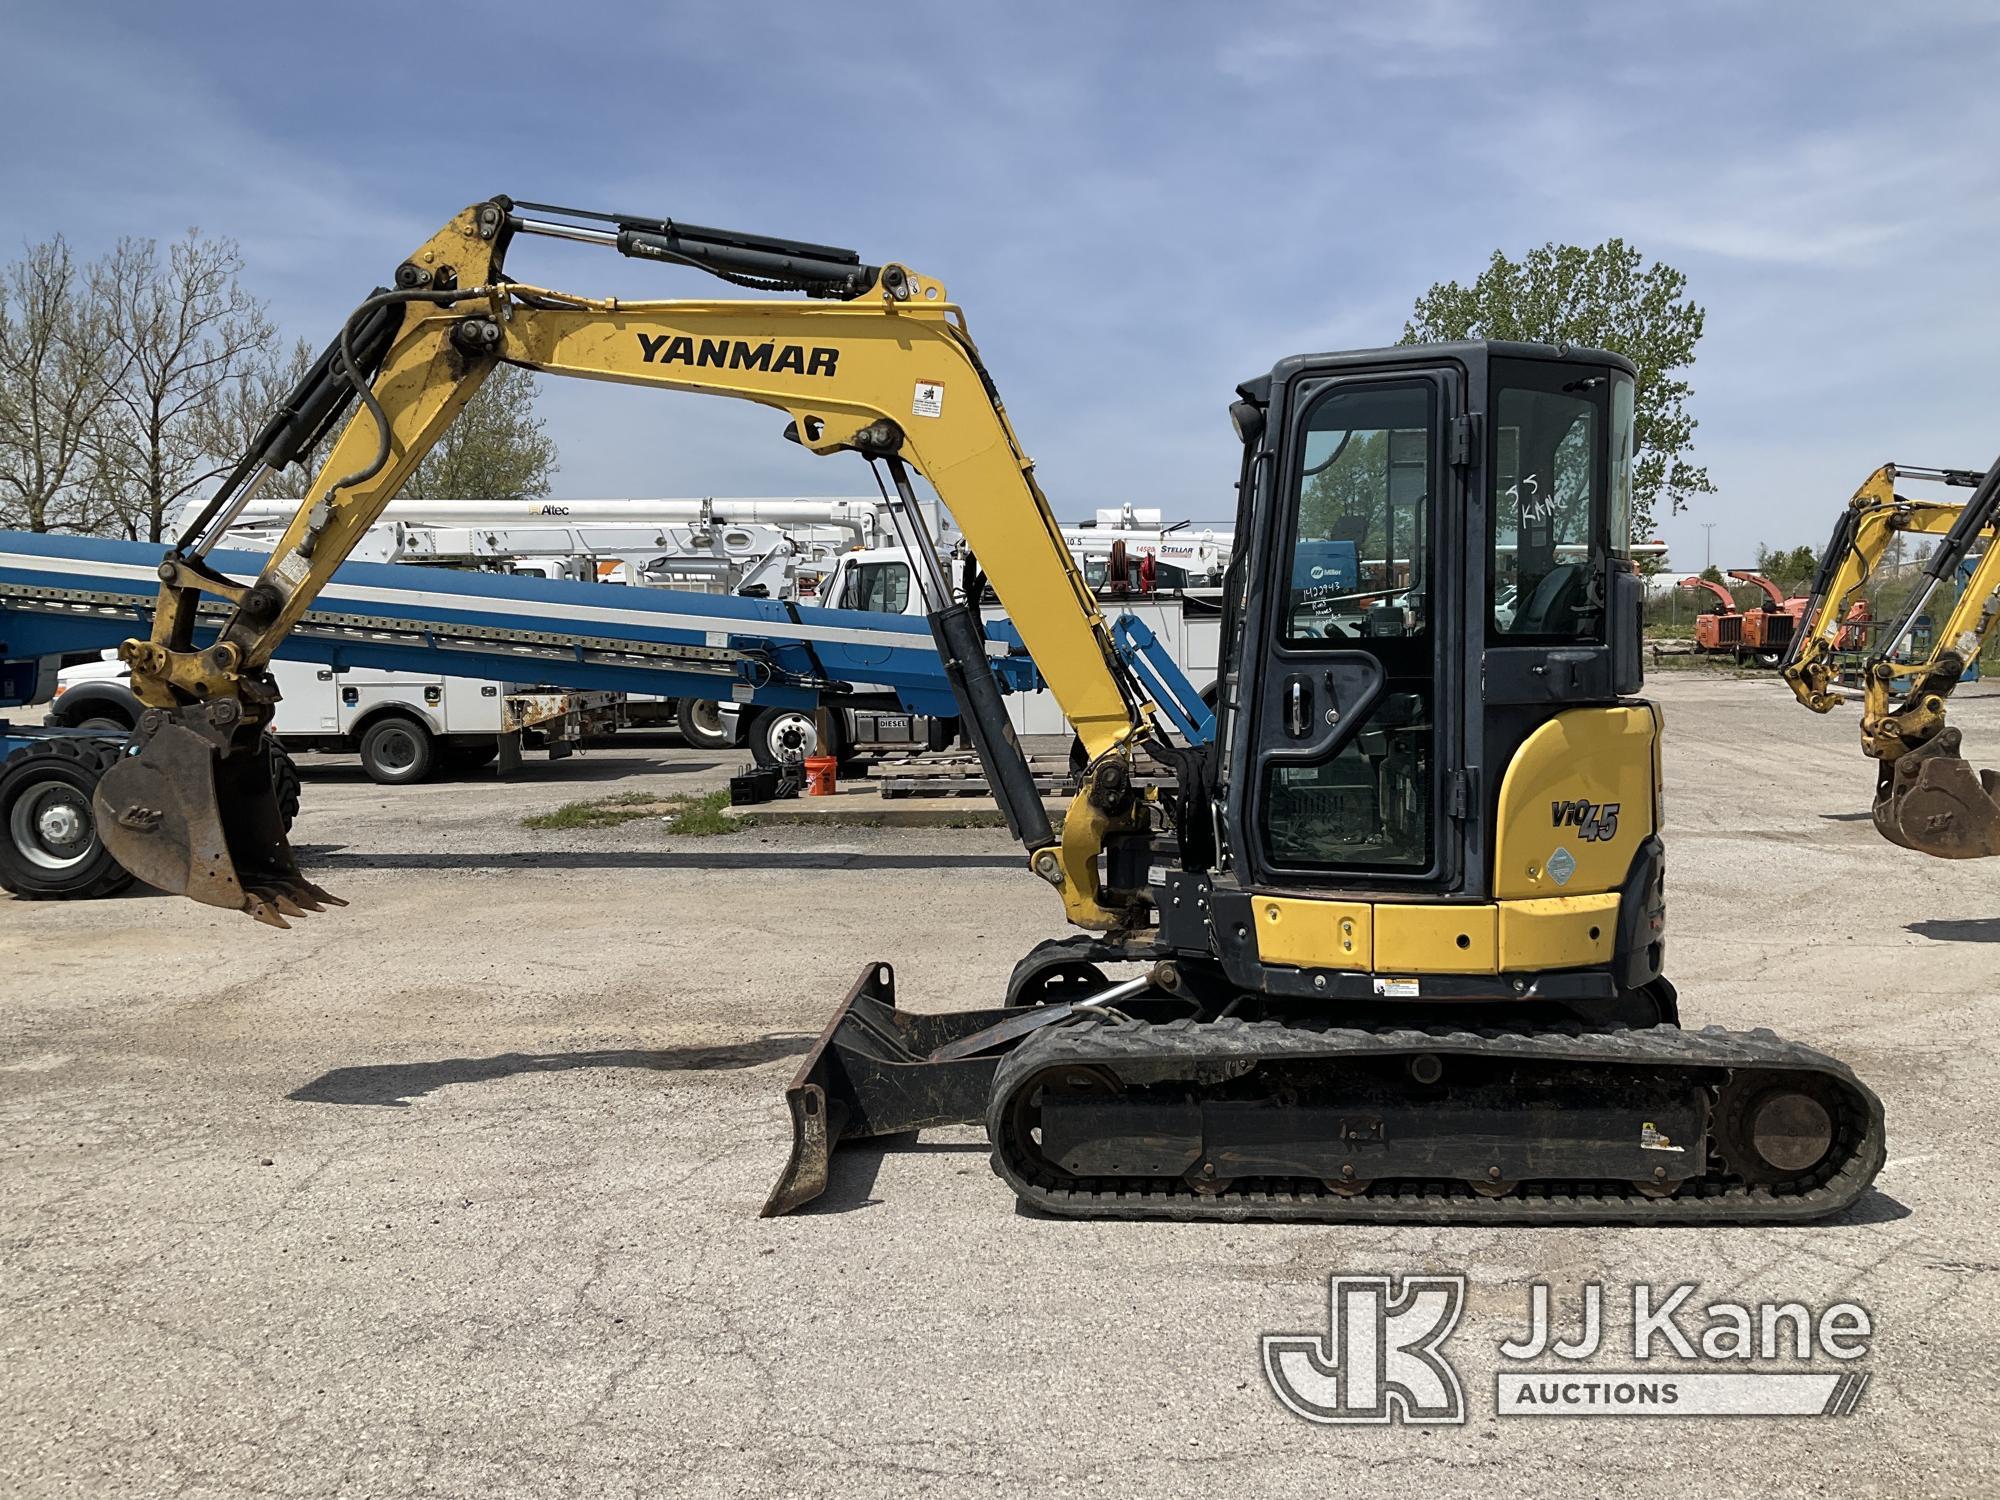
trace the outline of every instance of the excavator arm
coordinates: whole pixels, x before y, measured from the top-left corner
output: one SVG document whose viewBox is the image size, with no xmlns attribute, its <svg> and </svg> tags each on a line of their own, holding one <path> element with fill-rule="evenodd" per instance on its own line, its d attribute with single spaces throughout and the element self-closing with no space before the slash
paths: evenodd
<svg viewBox="0 0 2000 1500">
<path fill-rule="evenodd" d="M 888 497 L 974 745 L 1032 868 L 1060 891 L 1072 922 L 1107 929 L 1137 920 L 1144 893 L 1103 890 L 1098 857 L 1110 837 L 1150 827 L 1155 800 L 1133 786 L 1131 759 L 1142 742 L 1161 744 L 1152 702 L 1123 665 L 1109 630 L 1073 560 L 958 310 L 940 283 L 899 265 L 865 266 L 851 250 L 653 221 L 494 200 L 469 206 L 397 268 L 394 287 L 368 297 L 164 561 L 152 636 L 121 647 L 147 711 L 139 731 L 142 749 L 102 781 L 96 812 L 108 848 L 151 884 L 277 923 L 332 898 L 300 875 L 251 752 L 278 699 L 266 667 L 275 649 L 490 372 L 502 361 L 541 372 L 731 397 L 784 411 L 787 436 L 819 454 L 857 452 L 889 473 Z M 916 509 L 910 473 L 926 477 L 952 513 L 1088 753 L 1091 765 L 1058 839 L 1051 829 L 999 701 L 972 604 L 956 603 Z M 510 279 L 502 265 L 511 242 L 531 234 L 602 244 L 629 256 L 697 267 L 744 286 L 803 294 L 803 298 L 631 300 L 579 296 Z M 203 558 L 266 475 L 308 451 L 357 399 L 362 407 L 337 438 L 259 577 L 247 582 L 221 576 Z M 197 648 L 194 626 L 222 603 L 215 641 Z"/>
<path fill-rule="evenodd" d="M 2000 590 L 2000 547 L 1994 546 L 1996 516 L 2000 516 L 2000 461 L 1984 473 L 1883 465 L 1864 482 L 1842 514 L 1822 557 L 1783 672 L 1801 704 L 1823 714 L 1848 699 L 1860 698 L 1862 751 L 1880 763 L 1874 820 L 1880 833 L 1899 845 L 1945 858 L 1968 858 L 2000 854 L 2000 774 L 1975 770 L 1959 755 L 1960 731 L 1945 723 L 1946 700 L 1994 627 L 1996 590 Z M 1863 652 L 1858 689 L 1841 686 L 1839 653 L 1849 606 L 1899 540 L 1913 535 L 1936 538 L 1908 600 Z M 1964 503 L 1908 500 L 1895 492 L 1899 476 L 1974 488 Z M 1918 623 L 1955 576 L 1964 583 L 1926 648 L 1916 649 Z"/>
</svg>

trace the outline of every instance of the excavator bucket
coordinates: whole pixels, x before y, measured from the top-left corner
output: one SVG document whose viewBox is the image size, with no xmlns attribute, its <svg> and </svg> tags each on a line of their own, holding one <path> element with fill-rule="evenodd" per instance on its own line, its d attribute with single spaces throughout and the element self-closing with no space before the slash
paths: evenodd
<svg viewBox="0 0 2000 1500">
<path fill-rule="evenodd" d="M 1973 858 L 2000 855 L 2000 772 L 1975 769 L 1959 755 L 1960 735 L 1956 728 L 1944 729 L 1928 742 L 1883 765 L 1874 810 L 1874 822 L 1879 832 L 1893 843 L 1939 858 Z"/>
<path fill-rule="evenodd" d="M 271 760 L 261 739 L 224 749 L 212 738 L 170 717 L 145 738 L 141 750 L 120 760 L 100 781 L 92 802 L 99 835 L 114 858 L 140 879 L 164 891 L 248 914 L 275 927 L 289 927 L 285 918 L 345 903 L 302 878 L 287 838 L 271 774 Z"/>
<path fill-rule="evenodd" d="M 794 1134 L 790 1157 L 761 1212 L 764 1218 L 786 1214 L 819 1197 L 827 1189 L 833 1152 L 845 1141 L 896 1134 L 934 1126 L 983 1121 L 999 1061 L 1021 1036 L 1067 1014 L 1069 1006 L 920 1014 L 896 1009 L 892 968 L 877 962 L 865 970 L 804 1060 L 786 1093 Z"/>
</svg>

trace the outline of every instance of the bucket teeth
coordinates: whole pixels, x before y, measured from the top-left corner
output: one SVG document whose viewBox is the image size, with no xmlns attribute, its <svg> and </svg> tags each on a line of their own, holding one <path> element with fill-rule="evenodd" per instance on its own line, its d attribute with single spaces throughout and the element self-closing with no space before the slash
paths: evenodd
<svg viewBox="0 0 2000 1500">
<path fill-rule="evenodd" d="M 289 928 L 288 917 L 303 917 L 311 913 L 323 912 L 327 906 L 346 906 L 346 902 L 306 880 L 278 877 L 267 882 L 246 886 L 243 909 L 258 920 L 282 928 Z"/>
<path fill-rule="evenodd" d="M 289 931 L 290 925 L 275 907 L 275 901 L 265 899 L 273 894 L 252 889 L 245 893 L 242 910 L 259 922 Z"/>
</svg>

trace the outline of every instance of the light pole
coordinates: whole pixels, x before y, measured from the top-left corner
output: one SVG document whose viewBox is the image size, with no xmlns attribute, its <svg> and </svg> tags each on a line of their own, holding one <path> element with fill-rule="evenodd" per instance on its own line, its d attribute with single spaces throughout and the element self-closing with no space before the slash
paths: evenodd
<svg viewBox="0 0 2000 1500">
<path fill-rule="evenodd" d="M 1716 523 L 1701 523 L 1705 533 L 1705 555 L 1704 572 L 1712 567 L 1712 532 Z"/>
</svg>

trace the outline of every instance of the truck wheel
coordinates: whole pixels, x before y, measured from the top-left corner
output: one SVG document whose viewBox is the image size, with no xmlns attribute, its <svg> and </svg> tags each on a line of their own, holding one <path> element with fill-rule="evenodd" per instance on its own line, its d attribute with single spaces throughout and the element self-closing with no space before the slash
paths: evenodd
<svg viewBox="0 0 2000 1500">
<path fill-rule="evenodd" d="M 686 744 L 692 748 L 711 750 L 734 749 L 737 743 L 736 735 L 722 718 L 718 704 L 709 700 L 682 699 L 675 707 L 674 725 Z"/>
<path fill-rule="evenodd" d="M 135 723 L 103 705 L 91 705 L 67 715 L 59 713 L 51 715 L 47 722 L 65 727 L 98 731 L 110 734 L 123 735 L 131 733 Z"/>
<path fill-rule="evenodd" d="M 787 762 L 801 762 L 805 757 L 827 753 L 838 755 L 841 749 L 837 743 L 824 751 L 820 747 L 813 713 L 790 709 L 768 709 L 757 714 L 749 729 L 749 746 L 756 764 L 772 768 Z"/>
<path fill-rule="evenodd" d="M 358 751 L 364 772 L 376 783 L 388 785 L 412 784 L 430 775 L 436 757 L 434 739 L 424 726 L 406 717 L 395 715 L 377 719 L 364 733 Z"/>
<path fill-rule="evenodd" d="M 120 757 L 124 747 L 100 741 L 65 738 L 34 742 L 12 753 L 0 765 L 0 886 L 25 899 L 90 899 L 114 894 L 132 883 L 133 876 L 115 861 L 97 837 L 89 802 L 100 778 Z"/>
<path fill-rule="evenodd" d="M 289 834 L 300 809 L 302 784 L 295 764 L 279 740 L 267 733 L 263 739 L 263 750 L 272 787 L 284 829 Z"/>
<path fill-rule="evenodd" d="M 1769 669 L 1777 669 L 1782 663 L 1785 653 L 1781 650 L 1760 650 L 1755 653 L 1755 660 L 1758 666 Z"/>
</svg>

